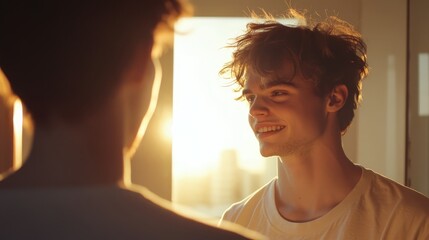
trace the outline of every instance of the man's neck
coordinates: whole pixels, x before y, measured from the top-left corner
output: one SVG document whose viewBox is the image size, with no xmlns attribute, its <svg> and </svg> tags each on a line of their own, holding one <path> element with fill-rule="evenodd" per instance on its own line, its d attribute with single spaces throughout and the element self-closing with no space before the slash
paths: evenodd
<svg viewBox="0 0 429 240">
<path fill-rule="evenodd" d="M 322 147 L 306 154 L 296 154 L 282 158 L 280 158 L 278 165 L 278 179 L 276 187 L 276 205 L 280 213 L 285 219 L 296 222 L 304 222 L 316 219 L 324 215 L 342 201 L 353 188 L 361 177 L 361 169 L 348 160 L 341 147 L 334 149 L 327 149 Z"/>
<path fill-rule="evenodd" d="M 123 183 L 123 174 L 124 170 L 121 129 L 117 129 L 116 125 L 110 121 L 107 120 L 103 121 L 91 121 L 80 124 L 65 124 L 61 123 L 53 125 L 48 128 L 36 128 L 33 141 L 33 145 L 29 156 L 21 169 L 4 180 L 0 186 L 5 187 L 59 187 L 117 184 Z"/>
</svg>

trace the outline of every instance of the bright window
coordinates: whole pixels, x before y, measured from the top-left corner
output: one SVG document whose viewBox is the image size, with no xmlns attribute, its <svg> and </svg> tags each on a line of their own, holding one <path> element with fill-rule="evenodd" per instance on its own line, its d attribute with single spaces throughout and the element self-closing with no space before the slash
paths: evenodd
<svg viewBox="0 0 429 240">
<path fill-rule="evenodd" d="M 249 18 L 208 18 L 196 17 L 182 20 L 177 27 L 179 33 L 175 35 L 174 48 L 173 122 L 172 134 L 173 140 L 173 180 L 172 201 L 190 207 L 210 217 L 218 218 L 227 207 L 232 203 L 240 200 L 267 182 L 276 174 L 276 158 L 265 159 L 260 155 L 257 141 L 253 135 L 247 121 L 248 107 L 246 103 L 234 100 L 238 96 L 228 84 L 228 80 L 221 78 L 218 73 L 224 64 L 231 59 L 232 49 L 224 48 L 234 38 L 244 33 Z M 294 20 L 285 20 L 292 25 Z"/>
</svg>

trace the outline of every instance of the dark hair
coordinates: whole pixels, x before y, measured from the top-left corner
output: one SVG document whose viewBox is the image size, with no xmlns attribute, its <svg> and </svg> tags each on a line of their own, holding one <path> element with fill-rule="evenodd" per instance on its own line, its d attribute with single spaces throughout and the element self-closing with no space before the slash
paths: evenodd
<svg viewBox="0 0 429 240">
<path fill-rule="evenodd" d="M 237 92 L 242 89 L 246 80 L 246 72 L 250 69 L 261 76 L 269 77 L 275 75 L 283 65 L 284 61 L 288 60 L 293 63 L 295 71 L 299 71 L 305 78 L 313 82 L 319 95 L 324 96 L 332 91 L 335 86 L 343 84 L 347 87 L 349 95 L 344 106 L 339 112 L 339 122 L 341 131 L 344 132 L 350 124 L 354 116 L 354 111 L 357 107 L 361 97 L 361 81 L 367 75 L 368 69 L 366 58 L 366 46 L 359 33 L 355 31 L 351 25 L 335 17 L 330 17 L 312 26 L 289 26 L 281 24 L 270 15 L 266 15 L 266 19 L 262 22 L 248 23 L 246 33 L 236 38 L 234 43 L 228 47 L 235 48 L 232 61 L 227 63 L 220 72 L 223 75 L 229 73 L 234 82 L 238 85 Z M 297 19 L 301 22 L 306 22 L 304 16 L 291 9 L 289 16 Z"/>
<path fill-rule="evenodd" d="M 172 24 L 185 10 L 186 5 L 179 0 L 133 0 L 103 1 L 99 0 L 77 1 L 21 1 L 7 0 L 0 3 L 1 12 L 0 21 L 0 66 L 10 82 L 12 89 L 21 99 L 28 109 L 36 123 L 43 123 L 53 116 L 73 121 L 80 118 L 91 111 L 108 98 L 119 84 L 120 76 L 129 62 L 137 46 L 142 43 L 152 43 L 160 28 L 172 30 Z"/>
</svg>

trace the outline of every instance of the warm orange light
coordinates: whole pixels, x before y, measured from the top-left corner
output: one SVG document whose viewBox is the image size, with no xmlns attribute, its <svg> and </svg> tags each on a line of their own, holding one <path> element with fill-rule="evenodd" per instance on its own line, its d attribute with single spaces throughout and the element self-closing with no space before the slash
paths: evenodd
<svg viewBox="0 0 429 240">
<path fill-rule="evenodd" d="M 260 156 L 257 142 L 249 128 L 247 120 L 247 108 L 246 104 L 234 100 L 237 96 L 232 87 L 225 87 L 231 81 L 221 79 L 218 73 L 222 66 L 231 59 L 232 48 L 224 48 L 230 40 L 244 31 L 247 23 L 252 19 L 244 18 L 196 18 L 184 18 L 176 25 L 179 33 L 175 35 L 174 42 L 173 126 L 173 147 L 172 151 L 173 159 L 173 173 L 175 177 L 206 174 L 217 167 L 222 153 L 228 149 L 235 149 L 239 159 L 238 163 L 247 168 L 260 169 L 263 162 Z"/>
<path fill-rule="evenodd" d="M 249 126 L 247 118 L 248 112 L 248 107 L 245 103 L 236 101 L 237 93 L 233 92 L 233 87 L 226 87 L 231 81 L 219 77 L 218 72 L 226 62 L 230 61 L 232 54 L 232 48 L 224 48 L 231 40 L 245 31 L 246 25 L 252 19 L 244 18 L 196 18 L 183 19 L 176 26 L 179 33 L 174 36 L 173 124 L 172 133 L 173 182 L 172 202 L 189 206 L 210 216 L 219 217 L 228 206 L 244 197 L 261 186 L 260 179 L 270 180 L 276 173 L 276 159 L 268 161 L 260 155 L 258 143 Z M 287 20 L 291 25 L 297 21 Z"/>
<path fill-rule="evenodd" d="M 164 121 L 162 127 L 162 132 L 163 136 L 166 140 L 171 141 L 172 137 L 172 120 L 170 119 L 168 119 Z"/>
<path fill-rule="evenodd" d="M 13 150 L 14 160 L 13 167 L 15 170 L 21 167 L 22 163 L 22 156 L 23 128 L 23 107 L 21 102 L 20 99 L 16 99 L 13 106 L 13 138 L 14 136 L 13 143 Z"/>
</svg>

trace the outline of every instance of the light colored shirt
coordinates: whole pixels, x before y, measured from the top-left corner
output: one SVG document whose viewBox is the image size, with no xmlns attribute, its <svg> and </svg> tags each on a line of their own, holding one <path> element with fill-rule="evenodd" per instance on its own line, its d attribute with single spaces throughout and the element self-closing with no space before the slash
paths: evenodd
<svg viewBox="0 0 429 240">
<path fill-rule="evenodd" d="M 233 222 L 266 235 L 270 239 L 301 239 L 363 239 L 367 240 L 376 239 L 399 239 L 403 240 L 410 239 L 429 239 L 429 198 L 413 190 L 369 170 L 363 168 L 362 176 L 352 191 L 347 195 L 345 199 L 323 216 L 315 220 L 301 223 L 292 222 L 285 219 L 278 212 L 275 202 L 275 188 L 276 178 L 243 200 L 234 204 L 226 210 L 221 220 L 220 225 L 227 221 Z"/>
</svg>

